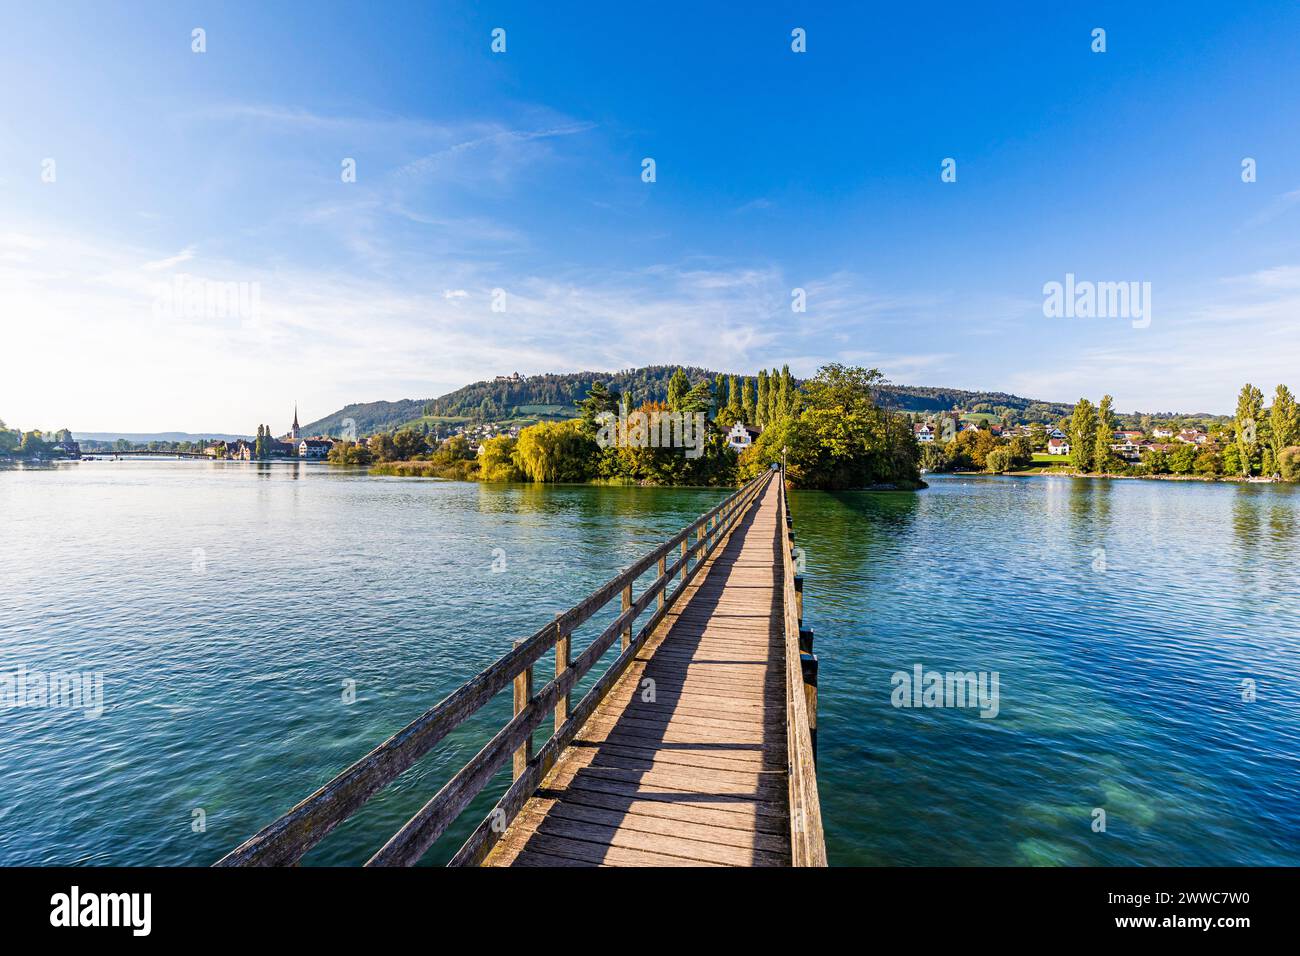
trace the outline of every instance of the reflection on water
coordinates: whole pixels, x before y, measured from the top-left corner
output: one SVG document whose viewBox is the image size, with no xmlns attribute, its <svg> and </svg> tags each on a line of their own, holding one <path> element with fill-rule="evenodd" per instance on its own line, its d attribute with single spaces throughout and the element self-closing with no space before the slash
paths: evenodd
<svg viewBox="0 0 1300 956">
<path fill-rule="evenodd" d="M 939 477 L 922 493 L 793 493 L 797 538 L 807 557 L 806 611 L 821 660 L 819 770 L 831 861 L 840 864 L 1199 864 L 1300 862 L 1300 640 L 1300 567 L 1294 558 L 1299 500 L 1293 488 L 1145 482 Z M 720 500 L 722 490 L 468 484 L 369 476 L 322 465 L 136 461 L 87 463 L 1 472 L 0 667 L 103 670 L 107 710 L 96 721 L 63 710 L 0 710 L 0 863 L 209 863 L 665 537 Z M 508 719 L 508 693 L 474 718 L 306 859 L 310 863 L 361 863 Z M 893 709 L 889 675 L 919 663 L 930 669 L 1000 672 L 1000 713 L 991 721 L 962 709 Z M 427 858 L 442 863 L 506 783 L 507 770 Z M 1257 681 L 1258 700 L 1242 702 L 1242 679 Z M 1095 809 L 1107 811 L 1107 833 L 1091 832 Z M 356 702 L 343 702 L 344 681 L 356 681 Z M 191 829 L 195 809 L 206 812 L 206 831 Z M 574 637 L 579 649 L 607 620 Z"/>
</svg>

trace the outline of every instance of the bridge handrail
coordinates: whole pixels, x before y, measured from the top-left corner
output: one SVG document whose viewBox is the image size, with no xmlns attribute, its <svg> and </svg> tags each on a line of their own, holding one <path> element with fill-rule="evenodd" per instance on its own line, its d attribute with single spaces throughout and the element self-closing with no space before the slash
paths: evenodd
<svg viewBox="0 0 1300 956">
<path fill-rule="evenodd" d="M 452 860 L 452 865 L 480 861 L 537 786 L 555 758 L 610 689 L 647 638 L 771 476 L 765 473 L 754 479 L 526 639 L 466 683 L 218 861 L 215 866 L 291 866 L 508 685 L 515 684 L 515 715 L 366 865 L 411 865 L 418 860 L 515 752 L 515 782 Z M 617 595 L 623 596 L 623 611 L 570 665 L 567 661 L 569 636 Z M 567 696 L 574 686 L 622 633 L 623 650 L 570 715 Z M 530 692 L 533 664 L 558 643 L 557 677 L 535 694 Z M 530 754 L 532 733 L 552 708 L 556 714 L 557 731 L 534 757 Z M 638 599 L 632 600 L 633 583 L 658 562 L 658 575 Z M 658 596 L 659 607 L 633 640 L 631 634 L 635 619 Z M 669 593 L 668 584 L 679 574 L 682 582 Z M 676 548 L 680 554 L 670 566 L 666 559 Z"/>
<path fill-rule="evenodd" d="M 804 671 L 804 653 L 801 647 L 802 605 L 795 581 L 796 573 L 793 552 L 793 523 L 788 504 L 785 473 L 783 468 L 779 474 L 778 521 L 777 532 L 781 541 L 785 665 L 786 679 L 788 782 L 792 860 L 794 866 L 828 866 L 817 782 L 815 757 Z M 816 663 L 809 650 L 806 656 Z"/>
</svg>

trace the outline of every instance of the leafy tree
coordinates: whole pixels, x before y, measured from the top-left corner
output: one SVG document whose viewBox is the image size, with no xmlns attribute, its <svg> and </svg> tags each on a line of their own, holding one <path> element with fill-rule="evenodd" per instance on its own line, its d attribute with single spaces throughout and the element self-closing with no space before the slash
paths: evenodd
<svg viewBox="0 0 1300 956">
<path fill-rule="evenodd" d="M 1274 462 L 1280 465 L 1282 450 L 1300 443 L 1300 406 L 1287 386 L 1280 383 L 1276 389 L 1270 416 L 1271 433 L 1270 438 Z"/>
<path fill-rule="evenodd" d="M 536 482 L 581 481 L 591 478 L 597 447 L 594 439 L 584 433 L 577 421 L 542 422 L 522 430 L 517 441 L 515 461 L 527 479 Z"/>
<path fill-rule="evenodd" d="M 579 410 L 584 429 L 591 434 L 595 433 L 598 427 L 597 418 L 604 413 L 617 415 L 619 408 L 619 396 L 617 392 L 612 392 L 603 381 L 595 381 L 591 385 L 585 398 L 575 403 Z"/>
<path fill-rule="evenodd" d="M 760 369 L 757 378 L 755 421 L 760 427 L 768 423 L 768 377 L 766 369 Z"/>
<path fill-rule="evenodd" d="M 691 387 L 685 372 L 679 368 L 669 381 L 667 389 L 667 407 L 672 410 L 680 410 L 680 405 L 682 400 Z"/>
<path fill-rule="evenodd" d="M 327 456 L 327 461 L 332 464 L 347 465 L 369 465 L 373 463 L 374 457 L 367 447 L 350 441 L 337 441 L 331 448 Z"/>
<path fill-rule="evenodd" d="M 1282 450 L 1278 457 L 1278 469 L 1283 480 L 1290 482 L 1300 481 L 1300 446 L 1291 446 Z"/>
<path fill-rule="evenodd" d="M 1170 473 L 1177 475 L 1188 475 L 1194 471 L 1197 451 L 1196 446 L 1189 444 L 1181 444 L 1178 448 L 1168 454 L 1168 465 Z"/>
<path fill-rule="evenodd" d="M 369 437 L 368 448 L 377 462 L 386 462 L 396 460 L 398 456 L 392 436 L 386 433 L 380 433 Z"/>
<path fill-rule="evenodd" d="M 23 433 L 19 452 L 25 456 L 45 455 L 49 449 L 49 443 L 44 440 L 43 433 L 39 430 L 31 430 Z"/>
<path fill-rule="evenodd" d="M 921 449 L 919 467 L 927 471 L 940 472 L 951 470 L 951 463 L 946 453 L 945 447 L 937 442 L 928 442 L 920 445 Z"/>
<path fill-rule="evenodd" d="M 1092 470 L 1097 426 L 1096 410 L 1088 399 L 1082 397 L 1076 405 L 1069 427 L 1069 437 L 1071 449 L 1070 455 L 1072 464 L 1077 471 L 1088 472 Z"/>
<path fill-rule="evenodd" d="M 750 381 L 748 377 L 742 378 L 741 404 L 743 421 L 752 424 L 756 421 L 756 408 Z"/>
<path fill-rule="evenodd" d="M 1025 436 L 1017 436 L 1012 438 L 1008 446 L 1011 462 L 1011 467 L 1017 469 L 1032 466 L 1034 450 L 1031 439 Z"/>
<path fill-rule="evenodd" d="M 686 414 L 701 413 L 707 414 L 713 403 L 713 399 L 709 383 L 705 381 L 701 381 L 684 394 L 678 405 L 678 410 Z"/>
<path fill-rule="evenodd" d="M 743 407 L 738 376 L 730 375 L 728 382 L 728 399 L 727 410 L 731 415 L 733 420 L 740 420 L 743 415 Z"/>
<path fill-rule="evenodd" d="M 792 417 L 796 414 L 798 402 L 794 382 L 788 365 L 783 365 L 780 375 L 780 385 L 778 399 L 778 414 L 787 417 Z"/>
<path fill-rule="evenodd" d="M 511 481 L 522 481 L 526 475 L 516 462 L 517 440 L 509 436 L 499 436 L 484 441 L 479 459 L 480 475 L 481 480 L 492 482 Z"/>
<path fill-rule="evenodd" d="M 1263 395 L 1259 389 L 1248 383 L 1242 389 L 1239 395 L 1234 422 L 1236 437 L 1236 445 L 1239 459 L 1240 475 L 1247 476 L 1253 474 L 1260 466 L 1260 451 L 1257 431 L 1261 427 L 1263 415 Z"/>
<path fill-rule="evenodd" d="M 400 460 L 411 460 L 428 451 L 428 447 L 423 434 L 418 430 L 410 428 L 405 428 L 400 430 L 394 435 L 392 440 L 396 457 Z"/>
<path fill-rule="evenodd" d="M 998 446 L 998 442 L 990 431 L 978 430 L 960 432 L 947 444 L 946 453 L 955 470 L 986 469 L 988 454 Z"/>
<path fill-rule="evenodd" d="M 989 451 L 986 457 L 986 471 L 999 474 L 1011 470 L 1013 464 L 1011 450 L 1005 446 L 998 446 Z"/>
<path fill-rule="evenodd" d="M 1097 419 L 1093 445 L 1093 453 L 1092 465 L 1095 470 L 1102 473 L 1109 473 L 1117 463 L 1111 447 L 1115 425 L 1112 407 L 1114 401 L 1110 395 L 1104 395 L 1097 410 Z"/>
<path fill-rule="evenodd" d="M 21 433 L 15 430 L 10 430 L 5 424 L 3 420 L 0 420 L 0 454 L 10 454 L 20 446 L 22 438 Z"/>
<path fill-rule="evenodd" d="M 1209 476 L 1215 476 L 1222 473 L 1222 460 L 1217 453 L 1209 449 L 1201 449 L 1196 454 L 1193 460 L 1193 470 L 1198 474 Z"/>
</svg>

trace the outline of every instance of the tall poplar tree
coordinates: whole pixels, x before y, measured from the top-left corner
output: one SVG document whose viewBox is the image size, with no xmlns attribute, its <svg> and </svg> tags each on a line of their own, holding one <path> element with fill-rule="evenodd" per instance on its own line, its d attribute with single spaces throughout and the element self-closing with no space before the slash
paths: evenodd
<svg viewBox="0 0 1300 956">
<path fill-rule="evenodd" d="M 1100 472 L 1108 472 L 1113 464 L 1114 456 L 1111 446 L 1114 440 L 1113 435 L 1115 424 L 1112 408 L 1113 400 L 1110 395 L 1104 395 L 1098 408 L 1093 447 L 1093 468 Z"/>
<path fill-rule="evenodd" d="M 1092 470 L 1097 424 L 1096 412 L 1091 402 L 1085 398 L 1081 398 L 1075 407 L 1069 429 L 1071 463 L 1077 471 L 1086 472 Z"/>
<path fill-rule="evenodd" d="M 1261 390 L 1248 383 L 1244 386 L 1239 394 L 1235 419 L 1236 444 L 1242 476 L 1251 476 L 1260 464 L 1258 430 L 1262 424 L 1263 408 L 1263 396 Z"/>
<path fill-rule="evenodd" d="M 756 424 L 765 427 L 768 423 L 768 377 L 765 369 L 760 369 L 758 373 L 757 382 Z"/>
<path fill-rule="evenodd" d="M 755 404 L 750 380 L 747 376 L 742 378 L 741 406 L 742 412 L 742 416 L 745 422 L 752 425 L 755 421 Z"/>
</svg>

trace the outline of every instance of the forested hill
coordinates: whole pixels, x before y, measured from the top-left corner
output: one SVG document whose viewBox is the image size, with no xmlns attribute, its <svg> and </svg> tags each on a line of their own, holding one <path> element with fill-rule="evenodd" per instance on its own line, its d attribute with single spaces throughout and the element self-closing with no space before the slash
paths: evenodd
<svg viewBox="0 0 1300 956">
<path fill-rule="evenodd" d="M 886 385 L 880 390 L 887 404 L 901 411 L 922 412 L 942 411 L 957 408 L 969 411 L 992 411 L 998 408 L 1012 409 L 1027 420 L 1055 421 L 1072 413 L 1073 404 L 1035 400 L 1001 392 L 973 391 L 949 388 L 918 386 L 900 386 Z"/>
<path fill-rule="evenodd" d="M 303 427 L 304 433 L 337 435 L 343 432 L 345 419 L 353 419 L 358 435 L 391 429 L 424 417 L 488 421 L 531 420 L 575 417 L 575 402 L 585 398 L 594 381 L 602 381 L 621 394 L 631 388 L 635 402 L 666 399 L 668 381 L 679 366 L 649 366 L 615 372 L 586 372 L 534 375 L 515 379 L 509 376 L 473 383 L 434 399 L 385 401 L 349 405 L 333 414 Z M 706 378 L 712 382 L 717 373 L 697 367 L 683 367 L 693 384 Z"/>
<path fill-rule="evenodd" d="M 593 382 L 601 381 L 620 394 L 631 389 L 635 402 L 666 399 L 668 381 L 678 366 L 658 365 L 612 372 L 553 373 L 516 378 L 506 377 L 470 384 L 435 399 L 382 401 L 349 405 L 329 416 L 304 426 L 304 434 L 342 435 L 346 420 L 351 419 L 358 435 L 389 430 L 423 418 L 481 421 L 534 420 L 575 416 L 575 403 L 585 397 Z M 1069 414 L 1072 406 L 1029 399 L 1000 392 L 983 392 L 944 388 L 890 385 L 880 388 L 880 400 L 896 409 L 916 412 L 939 411 L 955 408 L 988 412 L 1005 408 L 1035 420 L 1053 421 Z M 718 372 L 698 367 L 683 368 L 692 383 L 714 380 Z"/>
</svg>

